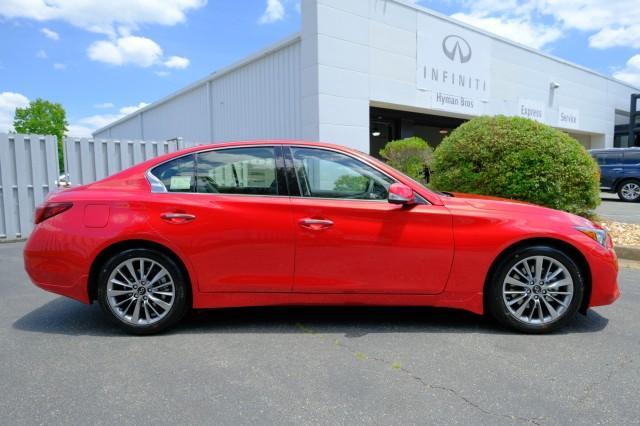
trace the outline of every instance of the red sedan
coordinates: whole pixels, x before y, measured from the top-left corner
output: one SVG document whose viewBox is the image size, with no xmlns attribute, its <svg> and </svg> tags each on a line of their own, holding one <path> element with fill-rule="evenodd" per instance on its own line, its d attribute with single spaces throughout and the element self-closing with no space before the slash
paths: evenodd
<svg viewBox="0 0 640 426">
<path fill-rule="evenodd" d="M 607 232 L 587 219 L 542 207 L 500 199 L 459 194 L 435 193 L 368 155 L 339 146 L 292 141 L 261 141 L 200 146 L 156 158 L 95 183 L 52 194 L 36 213 L 36 227 L 24 249 L 26 271 L 38 287 L 87 303 L 97 300 L 108 316 L 131 333 L 142 334 L 157 332 L 178 322 L 189 309 L 270 305 L 422 305 L 458 308 L 480 314 L 488 312 L 501 323 L 523 332 L 539 333 L 556 329 L 590 307 L 612 303 L 618 297 L 616 256 Z"/>
</svg>

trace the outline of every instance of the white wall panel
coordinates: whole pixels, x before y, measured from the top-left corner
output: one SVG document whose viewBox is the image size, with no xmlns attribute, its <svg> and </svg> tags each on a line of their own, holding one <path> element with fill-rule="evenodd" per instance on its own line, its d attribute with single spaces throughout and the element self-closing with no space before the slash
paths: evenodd
<svg viewBox="0 0 640 426">
<path fill-rule="evenodd" d="M 192 90 L 177 96 L 169 102 L 163 103 L 142 113 L 144 135 L 143 139 L 152 140 L 167 140 L 181 137 L 186 140 L 202 143 L 209 142 L 211 137 L 208 123 L 207 86 L 204 84 Z"/>
<path fill-rule="evenodd" d="M 295 139 L 301 137 L 301 51 L 299 38 L 295 38 L 265 53 L 202 81 L 170 97 L 149 106 L 131 116 L 95 133 L 96 138 L 126 139 L 167 140 L 180 137 L 186 142 L 200 143 L 255 139 Z"/>
<path fill-rule="evenodd" d="M 211 82 L 211 99 L 213 114 L 213 141 L 225 141 L 255 139 L 295 139 L 301 137 L 301 98 L 300 41 L 274 52 L 220 77 Z"/>
</svg>

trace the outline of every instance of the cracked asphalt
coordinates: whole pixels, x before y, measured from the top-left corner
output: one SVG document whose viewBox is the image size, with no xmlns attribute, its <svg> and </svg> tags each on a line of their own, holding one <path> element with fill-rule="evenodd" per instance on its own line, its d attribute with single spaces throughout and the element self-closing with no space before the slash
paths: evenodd
<svg viewBox="0 0 640 426">
<path fill-rule="evenodd" d="M 613 424 L 640 424 L 640 311 L 640 264 L 627 263 L 620 271 L 621 299 L 612 306 L 593 309 L 561 333 L 544 336 L 515 335 L 480 317 L 458 311 L 421 308 L 273 308 L 221 310 L 194 313 L 168 334 L 146 337 L 125 336 L 106 321 L 97 305 L 88 306 L 44 292 L 30 284 L 22 268 L 22 243 L 0 244 L 0 424 L 110 424 L 114 423 L 263 424 Z"/>
</svg>

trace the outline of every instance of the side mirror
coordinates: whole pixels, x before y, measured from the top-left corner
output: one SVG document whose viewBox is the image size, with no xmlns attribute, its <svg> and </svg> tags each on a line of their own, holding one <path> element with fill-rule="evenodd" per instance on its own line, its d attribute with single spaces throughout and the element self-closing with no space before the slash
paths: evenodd
<svg viewBox="0 0 640 426">
<path fill-rule="evenodd" d="M 409 186 L 399 183 L 393 183 L 389 188 L 388 198 L 388 202 L 393 204 L 406 205 L 411 205 L 415 204 L 415 197 L 414 192 Z"/>
</svg>

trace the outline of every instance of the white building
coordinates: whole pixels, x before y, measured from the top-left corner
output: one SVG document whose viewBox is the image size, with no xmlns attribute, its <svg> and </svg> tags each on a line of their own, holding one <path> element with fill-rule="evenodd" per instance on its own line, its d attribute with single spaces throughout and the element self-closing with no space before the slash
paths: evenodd
<svg viewBox="0 0 640 426">
<path fill-rule="evenodd" d="M 518 115 L 535 119 L 568 132 L 588 148 L 613 147 L 615 124 L 627 124 L 631 94 L 640 90 L 604 75 L 469 26 L 437 13 L 399 0 L 302 0 L 302 31 L 285 40 L 162 99 L 95 132 L 95 138 L 164 140 L 178 137 L 197 143 L 257 139 L 300 139 L 332 142 L 375 154 L 389 140 L 418 134 L 436 146 L 444 135 L 467 119 L 484 114 Z"/>
</svg>

